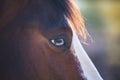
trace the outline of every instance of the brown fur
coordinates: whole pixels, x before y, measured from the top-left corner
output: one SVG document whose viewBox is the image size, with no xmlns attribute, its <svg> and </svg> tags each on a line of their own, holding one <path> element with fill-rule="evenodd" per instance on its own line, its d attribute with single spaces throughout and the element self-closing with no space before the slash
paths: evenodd
<svg viewBox="0 0 120 80">
<path fill-rule="evenodd" d="M 72 26 L 77 33 L 85 40 L 88 35 L 88 34 L 84 26 L 83 20 L 77 8 L 73 4 L 74 0 L 62 0 L 64 1 L 58 0 L 5 0 L 0 8 L 1 12 L 0 21 L 0 63 L 3 66 L 0 66 L 0 80 L 85 80 L 83 74 L 82 70 L 78 61 L 74 54 L 75 53 L 70 50 L 70 46 L 72 41 L 72 31 L 69 26 L 70 25 L 65 23 L 68 22 L 65 20 L 64 15 L 67 16 L 73 26 Z M 55 36 L 57 36 L 60 34 L 68 37 L 69 48 L 68 46 L 67 49 L 59 48 L 54 46 L 49 43 L 49 39 Z"/>
</svg>

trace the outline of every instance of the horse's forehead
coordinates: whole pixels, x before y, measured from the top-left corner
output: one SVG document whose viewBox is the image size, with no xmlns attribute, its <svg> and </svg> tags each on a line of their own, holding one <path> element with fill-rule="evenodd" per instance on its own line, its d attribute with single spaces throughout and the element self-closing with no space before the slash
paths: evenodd
<svg viewBox="0 0 120 80">
<path fill-rule="evenodd" d="M 27 13 L 29 13 L 27 14 L 25 12 L 25 16 L 24 14 L 25 18 L 27 15 L 29 17 L 27 17 L 29 20 L 27 21 L 37 21 L 35 20 L 39 21 L 40 27 L 43 32 L 45 32 L 51 30 L 53 31 L 57 29 L 57 30 L 61 28 L 67 28 L 65 29 L 70 28 L 68 22 L 68 21 L 65 16 L 63 12 L 61 12 L 55 8 L 54 9 L 55 5 L 53 4 L 48 2 L 42 1 L 44 2 L 40 1 L 40 2 L 32 4 L 29 8 Z M 31 15 L 29 16 L 28 15 L 28 14 Z"/>
<path fill-rule="evenodd" d="M 68 22 L 64 14 L 64 12 L 61 7 L 62 6 L 56 5 L 60 3 L 57 2 L 56 4 L 54 2 L 50 2 L 53 0 L 33 0 L 35 1 L 30 0 L 30 2 L 26 3 L 24 7 L 22 8 L 23 5 L 20 6 L 21 2 L 20 4 L 19 1 L 15 3 L 9 2 L 7 3 L 11 4 L 10 8 L 15 5 L 15 6 L 17 6 L 16 8 L 12 8 L 11 12 L 7 13 L 7 10 L 6 10 L 5 14 L 5 18 L 4 16 L 5 20 L 3 20 L 1 18 L 0 22 L 1 21 L 5 22 L 3 24 L 5 23 L 6 24 L 10 23 L 9 26 L 19 26 L 17 25 L 22 26 L 26 26 L 24 27 L 30 26 L 29 24 L 33 23 L 35 28 L 37 26 L 41 27 L 39 28 L 43 33 L 48 34 L 47 32 L 53 33 L 57 32 L 58 33 L 63 31 L 64 32 L 66 31 L 62 29 L 65 29 L 70 32 L 71 32 Z M 8 17 L 6 16 L 10 16 L 11 17 Z M 6 20 L 6 19 L 8 19 L 10 20 Z M 11 14 L 9 15 L 6 14 Z M 14 5 L 12 5 L 13 3 Z M 18 3 L 18 7 L 17 5 Z M 6 8 L 4 8 L 6 9 L 8 9 Z M 0 24 L 1 25 L 2 22 Z"/>
<path fill-rule="evenodd" d="M 41 20 L 41 22 L 48 26 L 56 26 L 62 23 L 60 22 L 64 20 L 64 16 L 63 12 L 58 9 L 59 10 L 55 9 L 56 5 L 55 7 L 54 4 L 47 2 L 46 3 L 40 2 L 39 4 L 38 2 L 36 6 L 36 3 L 33 7 L 32 5 L 33 9 L 34 7 L 38 8 L 34 10 L 37 10 L 34 12 L 38 11 L 38 14 Z"/>
</svg>

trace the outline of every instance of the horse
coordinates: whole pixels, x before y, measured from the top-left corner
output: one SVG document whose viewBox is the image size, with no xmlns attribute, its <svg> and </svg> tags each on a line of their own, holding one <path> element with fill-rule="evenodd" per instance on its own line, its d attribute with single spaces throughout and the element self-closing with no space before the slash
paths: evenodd
<svg viewBox="0 0 120 80">
<path fill-rule="evenodd" d="M 82 17 L 78 8 L 75 3 L 75 0 L 1 0 L 0 3 L 0 80 L 103 80 L 99 74 L 97 70 L 87 55 L 81 44 L 81 42 L 85 43 L 85 40 L 89 35 L 84 25 L 84 21 Z M 82 37 L 79 41 L 78 36 Z"/>
</svg>

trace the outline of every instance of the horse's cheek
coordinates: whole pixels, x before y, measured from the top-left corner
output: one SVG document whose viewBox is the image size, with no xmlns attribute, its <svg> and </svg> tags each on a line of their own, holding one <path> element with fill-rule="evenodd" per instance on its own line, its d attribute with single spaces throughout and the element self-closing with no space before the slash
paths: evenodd
<svg viewBox="0 0 120 80">
<path fill-rule="evenodd" d="M 57 53 L 53 53 L 53 51 L 49 51 L 48 53 L 48 57 L 47 57 L 49 65 L 48 64 L 51 73 L 52 72 L 54 71 L 55 75 L 57 74 L 58 76 L 64 78 L 62 79 L 71 80 L 76 80 L 80 77 L 79 68 L 77 64 L 77 62 L 74 55 L 73 54 L 70 50 L 65 51 L 67 52 L 62 52 L 58 53 L 60 52 Z M 79 75 L 73 75 L 73 73 L 76 74 L 76 73 Z"/>
</svg>

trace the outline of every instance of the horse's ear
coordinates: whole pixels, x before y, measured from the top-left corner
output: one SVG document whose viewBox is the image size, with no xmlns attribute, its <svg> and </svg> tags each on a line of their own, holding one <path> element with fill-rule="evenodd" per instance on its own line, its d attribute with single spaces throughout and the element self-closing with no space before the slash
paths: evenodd
<svg viewBox="0 0 120 80">
<path fill-rule="evenodd" d="M 27 3 L 27 0 L 4 0 L 3 4 L 2 5 L 1 7 L 0 5 L 1 10 L 0 15 L 0 30 L 13 20 L 24 7 Z"/>
<path fill-rule="evenodd" d="M 91 37 L 90 36 L 85 27 L 83 18 L 81 14 L 77 5 L 76 5 L 74 0 L 67 0 L 69 1 L 68 5 L 69 3 L 69 11 L 70 15 L 67 16 L 71 25 L 72 25 L 73 30 L 75 30 L 75 31 L 79 36 L 81 40 L 82 43 L 86 43 L 87 37 Z"/>
</svg>

